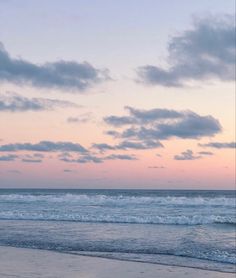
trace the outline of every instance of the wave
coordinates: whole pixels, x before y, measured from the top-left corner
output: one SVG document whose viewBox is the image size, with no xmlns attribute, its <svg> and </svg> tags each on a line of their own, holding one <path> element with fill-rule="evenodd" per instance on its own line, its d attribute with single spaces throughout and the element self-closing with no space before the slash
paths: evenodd
<svg viewBox="0 0 236 278">
<path fill-rule="evenodd" d="M 68 193 L 66 194 L 41 194 L 37 195 L 31 194 L 6 194 L 0 195 L 0 201 L 5 202 L 27 202 L 25 203 L 34 202 L 41 202 L 64 203 L 68 203 L 66 202 L 83 204 L 112 205 L 119 205 L 146 204 L 153 204 L 167 206 L 175 205 L 184 206 L 213 206 L 236 207 L 236 198 L 218 197 L 201 197 L 203 196 L 196 197 L 174 196 L 158 197 L 160 196 L 135 196 L 119 195 L 111 196 L 113 195 L 93 194 L 72 194 Z"/>
<path fill-rule="evenodd" d="M 0 212 L 0 220 L 21 220 L 56 221 L 67 221 L 91 223 L 108 223 L 141 224 L 152 224 L 175 225 L 193 225 L 216 224 L 221 224 L 228 225 L 226 224 L 234 225 L 236 224 L 236 220 L 234 216 L 221 216 L 217 215 L 205 216 L 201 215 L 185 216 L 145 216 L 147 215 L 142 216 L 120 215 L 121 216 L 111 215 L 90 215 L 68 214 L 64 214 L 42 213 L 23 212 L 13 211 L 9 211 L 7 212 Z"/>
</svg>

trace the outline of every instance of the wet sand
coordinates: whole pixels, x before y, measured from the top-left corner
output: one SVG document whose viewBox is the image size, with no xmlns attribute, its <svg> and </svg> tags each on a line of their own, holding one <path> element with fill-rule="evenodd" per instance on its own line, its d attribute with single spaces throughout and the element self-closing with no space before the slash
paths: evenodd
<svg viewBox="0 0 236 278">
<path fill-rule="evenodd" d="M 22 248 L 6 247 L 0 246 L 0 278 L 72 278 L 139 278 L 143 277 L 152 278 L 181 278 L 186 277 L 197 278 L 201 277 L 214 278 L 235 278 L 235 274 L 210 271 L 181 267 L 169 266 L 145 263 L 123 261 L 91 257 L 66 254 L 49 251 L 26 249 Z"/>
</svg>

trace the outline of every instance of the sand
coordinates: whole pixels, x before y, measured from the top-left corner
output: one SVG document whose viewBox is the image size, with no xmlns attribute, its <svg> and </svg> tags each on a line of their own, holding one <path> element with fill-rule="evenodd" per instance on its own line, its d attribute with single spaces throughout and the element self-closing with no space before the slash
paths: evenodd
<svg viewBox="0 0 236 278">
<path fill-rule="evenodd" d="M 142 277 L 153 278 L 180 278 L 184 277 L 199 278 L 205 277 L 212 278 L 235 278 L 235 274 L 201 270 L 183 267 L 166 266 L 162 265 L 114 260 L 108 259 L 74 255 L 60 253 L 48 251 L 9 247 L 0 247 L 0 277 L 3 278 L 33 278 L 37 277 L 50 278 L 128 278 L 138 278 Z"/>
</svg>

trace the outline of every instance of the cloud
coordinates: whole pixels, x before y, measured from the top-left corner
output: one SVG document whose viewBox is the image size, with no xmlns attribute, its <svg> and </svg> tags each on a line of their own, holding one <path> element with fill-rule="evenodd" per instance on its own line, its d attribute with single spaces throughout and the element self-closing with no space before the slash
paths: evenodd
<svg viewBox="0 0 236 278">
<path fill-rule="evenodd" d="M 34 111 L 38 111 L 51 110 L 58 107 L 58 108 L 63 107 L 61 108 L 68 107 L 79 107 L 76 104 L 68 101 L 56 100 L 57 99 L 36 98 L 27 98 L 15 93 L 8 93 L 0 95 L 0 111 L 7 112 L 21 112 Z"/>
<path fill-rule="evenodd" d="M 15 155 L 10 154 L 6 155 L 0 156 L 0 162 L 3 161 L 15 161 L 15 159 L 19 156 Z"/>
<path fill-rule="evenodd" d="M 126 141 L 123 141 L 116 146 L 116 149 L 124 150 L 131 149 L 135 149 L 137 150 L 157 148 L 163 147 L 162 143 L 156 140 L 157 141 L 151 140 L 146 140 L 142 142 L 135 142 L 124 140 Z"/>
<path fill-rule="evenodd" d="M 40 159 L 29 159 L 25 158 L 21 160 L 22 162 L 29 163 L 40 163 L 43 161 Z"/>
<path fill-rule="evenodd" d="M 30 156 L 31 155 L 26 155 L 27 157 L 40 158 L 44 158 L 44 155 L 40 153 L 34 153 L 34 154 Z"/>
<path fill-rule="evenodd" d="M 84 155 L 80 157 L 75 159 L 76 158 L 61 157 L 60 160 L 65 162 L 72 163 L 81 163 L 81 164 L 93 162 L 94 163 L 102 163 L 103 161 L 103 159 L 95 156 L 93 155 L 87 154 L 89 155 Z"/>
<path fill-rule="evenodd" d="M 59 158 L 62 161 L 70 163 L 82 163 L 80 164 L 89 163 L 102 163 L 107 160 L 137 160 L 137 159 L 134 155 L 118 154 L 112 154 L 108 156 L 102 157 L 97 156 L 92 154 L 88 154 L 86 155 L 82 155 L 77 158 L 75 158 L 72 156 L 67 156 L 60 155 Z"/>
<path fill-rule="evenodd" d="M 0 152 L 4 152 L 7 151 L 11 152 L 22 151 L 28 151 L 47 152 L 56 152 L 63 151 L 67 152 L 67 151 L 83 153 L 87 153 L 87 151 L 84 147 L 79 144 L 70 142 L 61 142 L 43 141 L 39 141 L 41 142 L 35 144 L 29 143 L 20 143 L 10 144 L 0 145 Z"/>
<path fill-rule="evenodd" d="M 67 61 L 61 60 L 54 62 L 48 62 L 40 65 L 29 62 L 20 58 L 12 58 L 0 42 L 0 81 L 4 81 L 20 85 L 30 85 L 35 87 L 44 88 L 56 88 L 66 90 L 78 90 L 82 91 L 99 82 L 109 79 L 108 75 L 107 70 L 101 70 L 97 69 L 87 62 L 79 63 L 75 61 Z"/>
<path fill-rule="evenodd" d="M 134 155 L 118 154 L 114 154 L 110 155 L 104 158 L 106 160 L 137 160 L 137 159 Z"/>
<path fill-rule="evenodd" d="M 100 150 L 102 152 L 108 150 L 112 150 L 116 149 L 116 146 L 114 146 L 104 143 L 96 143 L 92 145 L 92 149 L 93 148 Z"/>
<path fill-rule="evenodd" d="M 165 169 L 167 167 L 161 166 L 149 166 L 148 169 Z"/>
<path fill-rule="evenodd" d="M 174 158 L 176 160 L 194 160 L 199 159 L 202 157 L 200 156 L 194 156 L 193 151 L 191 150 L 185 150 L 187 151 L 183 152 L 179 155 L 175 155 Z"/>
<path fill-rule="evenodd" d="M 223 81 L 235 81 L 235 19 L 234 15 L 226 15 L 219 18 L 211 16 L 206 19 L 199 19 L 194 22 L 193 28 L 171 38 L 168 45 L 168 68 L 151 65 L 146 65 L 139 68 L 137 72 L 140 80 L 145 83 L 152 85 L 158 85 L 170 87 L 175 87 L 184 86 L 189 81 L 199 81 L 211 79 L 217 79 Z"/>
<path fill-rule="evenodd" d="M 163 109 L 159 109 L 143 110 L 133 109 L 129 108 L 130 115 L 125 117 L 130 119 L 131 125 L 127 128 L 121 132 L 114 131 L 110 131 L 106 134 L 110 134 L 117 138 L 129 139 L 138 140 L 142 142 L 155 142 L 161 146 L 161 143 L 157 140 L 171 139 L 169 138 L 175 137 L 185 139 L 198 139 L 205 136 L 213 136 L 218 133 L 221 132 L 222 128 L 218 120 L 213 117 L 209 115 L 205 116 L 198 115 L 198 114 L 191 111 L 179 111 Z M 109 124 L 114 126 L 114 122 L 107 119 L 114 119 L 115 116 L 105 117 L 105 122 Z M 120 122 L 118 126 L 127 126 L 127 121 L 126 123 Z M 117 126 L 117 118 L 116 120 L 115 126 Z M 165 116 L 163 116 L 163 111 Z"/>
<path fill-rule="evenodd" d="M 219 149 L 225 149 L 230 148 L 231 150 L 231 148 L 235 149 L 236 147 L 236 142 L 210 142 L 212 143 L 203 144 L 199 144 L 199 146 L 204 147 L 209 147 Z"/>
<path fill-rule="evenodd" d="M 158 141 L 147 140 L 143 142 L 141 142 L 129 141 L 125 140 L 116 145 L 112 145 L 114 146 L 105 143 L 97 144 L 93 144 L 93 146 L 92 147 L 97 149 L 101 151 L 102 152 L 109 150 L 128 150 L 132 149 L 139 150 L 149 149 L 163 147 L 163 145 Z"/>
<path fill-rule="evenodd" d="M 151 121 L 156 121 L 166 119 L 174 119 L 182 117 L 182 115 L 180 112 L 173 110 L 155 108 L 157 109 L 145 110 L 137 109 L 127 106 L 125 107 L 124 107 L 128 112 L 131 115 L 127 116 L 109 116 L 104 118 L 104 121 L 108 124 L 117 127 L 125 125 L 136 124 L 143 124 L 147 123 Z"/>
<path fill-rule="evenodd" d="M 82 123 L 86 123 L 90 121 L 92 117 L 92 113 L 85 113 L 83 114 L 82 114 L 76 117 L 69 117 L 67 120 L 68 123 L 78 123 L 78 124 Z"/>
<path fill-rule="evenodd" d="M 214 153 L 205 151 L 200 151 L 202 152 L 198 152 L 198 154 L 203 155 L 209 156 L 214 155 Z"/>
<path fill-rule="evenodd" d="M 74 170 L 68 169 L 64 169 L 63 172 L 66 173 L 76 173 L 76 171 Z"/>
</svg>

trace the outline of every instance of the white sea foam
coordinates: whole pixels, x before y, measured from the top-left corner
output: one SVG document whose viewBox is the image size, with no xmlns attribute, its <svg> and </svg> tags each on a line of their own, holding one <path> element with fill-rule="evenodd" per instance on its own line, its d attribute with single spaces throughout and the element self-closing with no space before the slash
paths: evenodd
<svg viewBox="0 0 236 278">
<path fill-rule="evenodd" d="M 208 216 L 199 215 L 185 216 L 187 215 L 173 216 L 168 215 L 164 216 L 157 216 L 153 215 L 149 216 L 145 215 L 141 216 L 127 215 L 97 214 L 88 215 L 84 214 L 72 213 L 71 214 L 61 213 L 56 214 L 51 212 L 30 212 L 10 211 L 5 212 L 0 212 L 0 219 L 17 220 L 33 220 L 66 221 L 86 222 L 109 223 L 118 223 L 141 224 L 155 224 L 178 225 L 192 225 L 215 224 L 236 224 L 236 220 L 234 216 L 206 215 Z"/>
<path fill-rule="evenodd" d="M 172 196 L 161 197 L 155 196 L 150 197 L 148 196 L 131 196 L 117 195 L 113 196 L 109 195 L 102 195 L 74 194 L 66 193 L 68 194 L 48 195 L 41 195 L 19 194 L 12 194 L 0 195 L 0 201 L 27 202 L 64 202 L 62 203 L 71 202 L 75 202 L 81 204 L 114 204 L 118 205 L 141 204 L 149 204 L 164 205 L 195 206 L 227 206 L 236 207 L 236 198 L 218 197 L 194 197 Z"/>
</svg>

